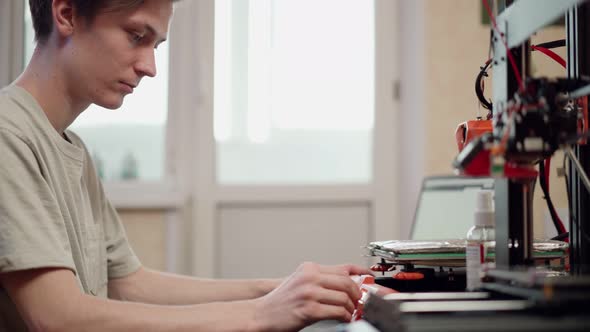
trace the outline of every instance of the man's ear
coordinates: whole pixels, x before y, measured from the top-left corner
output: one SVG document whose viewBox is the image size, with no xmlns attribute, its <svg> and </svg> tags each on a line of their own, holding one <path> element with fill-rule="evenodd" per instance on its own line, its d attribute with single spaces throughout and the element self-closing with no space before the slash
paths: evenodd
<svg viewBox="0 0 590 332">
<path fill-rule="evenodd" d="M 74 31 L 74 9 L 73 4 L 71 0 L 53 0 L 52 4 L 52 8 L 53 18 L 55 29 L 59 36 L 63 37 L 70 36 Z"/>
</svg>

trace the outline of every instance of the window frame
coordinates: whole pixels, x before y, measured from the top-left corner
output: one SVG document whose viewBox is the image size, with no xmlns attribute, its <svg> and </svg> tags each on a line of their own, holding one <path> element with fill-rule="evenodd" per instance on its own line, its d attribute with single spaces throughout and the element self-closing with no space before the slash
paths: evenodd
<svg viewBox="0 0 590 332">
<path fill-rule="evenodd" d="M 0 50 L 4 50 L 0 57 L 0 86 L 5 86 L 11 83 L 20 73 L 23 66 L 24 48 L 24 25 L 23 20 L 18 19 L 24 16 L 24 1 L 2 1 L 0 4 Z"/>
</svg>

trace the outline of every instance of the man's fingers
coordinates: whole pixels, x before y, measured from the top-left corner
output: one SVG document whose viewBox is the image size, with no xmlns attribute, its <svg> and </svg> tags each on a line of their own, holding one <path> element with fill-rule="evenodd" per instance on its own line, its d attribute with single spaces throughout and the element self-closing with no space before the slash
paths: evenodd
<svg viewBox="0 0 590 332">
<path fill-rule="evenodd" d="M 334 275 L 326 274 L 322 276 L 320 282 L 320 286 L 326 289 L 328 289 L 346 293 L 349 298 L 353 301 L 358 301 L 361 296 L 361 292 L 358 285 L 348 276 Z"/>
<path fill-rule="evenodd" d="M 341 275 L 347 276 L 352 275 L 358 275 L 365 274 L 372 275 L 372 272 L 368 269 L 360 266 L 348 264 L 346 265 L 324 266 L 320 265 L 319 268 L 320 272 L 325 273 Z"/>
<path fill-rule="evenodd" d="M 344 265 L 344 268 L 348 271 L 349 275 L 373 275 L 372 271 L 364 267 L 359 266 L 355 265 Z"/>
<path fill-rule="evenodd" d="M 340 306 L 345 308 L 348 312 L 352 314 L 356 307 L 356 300 L 351 299 L 347 293 L 339 291 L 328 289 L 322 289 L 318 291 L 317 296 L 318 302 L 323 304 L 335 306 Z"/>
<path fill-rule="evenodd" d="M 315 321 L 324 320 L 336 320 L 344 322 L 350 322 L 352 316 L 352 312 L 348 311 L 344 306 L 319 303 L 317 303 L 309 313 L 310 318 Z"/>
<path fill-rule="evenodd" d="M 339 275 L 343 276 L 347 276 L 349 275 L 347 270 L 340 265 L 336 266 L 337 265 L 332 266 L 328 266 L 320 265 L 319 270 L 321 273 Z"/>
</svg>

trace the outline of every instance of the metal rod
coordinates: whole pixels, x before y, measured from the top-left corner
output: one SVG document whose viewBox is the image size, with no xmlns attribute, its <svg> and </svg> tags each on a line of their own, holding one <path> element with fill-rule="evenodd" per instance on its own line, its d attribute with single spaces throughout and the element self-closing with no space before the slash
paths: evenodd
<svg viewBox="0 0 590 332">
<path fill-rule="evenodd" d="M 572 162 L 576 169 L 587 191 L 590 193 L 590 180 L 587 175 L 582 166 L 570 147 L 565 148 L 565 152 L 567 156 Z"/>
<path fill-rule="evenodd" d="M 567 100 L 570 99 L 575 99 L 589 95 L 590 95 L 590 85 L 587 85 L 574 91 L 569 94 L 569 96 L 565 97 L 563 98 Z"/>
</svg>

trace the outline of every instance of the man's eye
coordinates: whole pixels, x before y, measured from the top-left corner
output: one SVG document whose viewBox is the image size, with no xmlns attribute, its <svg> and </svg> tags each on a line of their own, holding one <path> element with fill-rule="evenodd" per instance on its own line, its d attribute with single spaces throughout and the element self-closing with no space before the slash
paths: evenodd
<svg viewBox="0 0 590 332">
<path fill-rule="evenodd" d="M 130 38 L 133 43 L 138 43 L 145 37 L 143 36 L 145 35 L 141 34 L 135 32 L 131 32 L 133 33 L 130 33 Z"/>
</svg>

